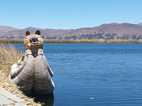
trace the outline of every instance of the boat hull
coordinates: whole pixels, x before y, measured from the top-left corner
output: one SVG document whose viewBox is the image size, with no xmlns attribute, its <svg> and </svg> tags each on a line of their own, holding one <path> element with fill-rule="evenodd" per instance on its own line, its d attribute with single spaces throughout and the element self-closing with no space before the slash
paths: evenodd
<svg viewBox="0 0 142 106">
<path fill-rule="evenodd" d="M 27 92 L 32 92 L 38 94 L 49 94 L 53 93 L 55 86 L 55 85 L 52 79 L 53 73 L 53 72 L 50 67 L 46 58 L 44 55 L 39 55 L 36 57 L 31 56 L 33 55 L 26 55 L 22 63 L 20 64 L 17 63 L 12 65 L 11 69 L 10 78 L 11 82 L 15 83 L 22 91 Z"/>
</svg>

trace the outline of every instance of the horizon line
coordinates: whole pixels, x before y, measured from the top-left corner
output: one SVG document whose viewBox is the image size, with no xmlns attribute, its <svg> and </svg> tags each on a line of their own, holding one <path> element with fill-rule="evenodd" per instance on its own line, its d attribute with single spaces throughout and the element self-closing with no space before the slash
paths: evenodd
<svg viewBox="0 0 142 106">
<path fill-rule="evenodd" d="M 57 30 L 55 29 L 60 30 L 72 30 L 86 28 L 92 28 L 97 27 L 103 25 L 107 24 L 105 25 L 110 24 L 129 24 L 138 25 L 142 25 L 142 22 L 132 23 L 134 22 L 107 22 L 102 24 L 91 26 L 84 26 L 73 28 L 58 28 L 44 27 L 40 27 L 42 26 L 38 27 L 33 25 L 34 26 L 30 25 L 32 26 L 25 26 L 21 27 L 13 25 L 0 25 L 0 27 L 10 27 L 15 29 L 23 29 L 30 28 L 43 29 L 53 29 Z M 20 28 L 18 28 L 18 27 L 19 27 Z"/>
</svg>

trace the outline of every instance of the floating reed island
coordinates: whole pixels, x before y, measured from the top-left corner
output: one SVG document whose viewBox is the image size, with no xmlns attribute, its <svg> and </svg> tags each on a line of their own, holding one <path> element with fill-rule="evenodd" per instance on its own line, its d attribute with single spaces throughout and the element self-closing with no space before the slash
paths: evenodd
<svg viewBox="0 0 142 106">
<path fill-rule="evenodd" d="M 54 39 L 45 39 L 44 42 L 47 43 L 92 43 L 105 44 L 103 43 L 108 44 L 113 44 L 111 43 L 116 44 L 120 43 L 121 45 L 121 43 L 125 44 L 130 43 L 140 43 L 141 44 L 142 43 L 142 39 L 80 39 L 72 40 L 68 40 L 60 39 L 62 40 Z M 21 39 L 7 39 L 9 40 L 5 39 L 0 39 L 0 43 L 8 44 L 11 43 L 23 43 L 23 40 Z"/>
<path fill-rule="evenodd" d="M 17 61 L 22 55 L 22 53 L 16 50 L 17 49 L 9 45 L 0 44 L 0 76 L 1 74 L 0 81 L 0 87 L 1 87 L 12 93 L 21 98 L 24 99 L 26 105 L 29 106 L 41 106 L 41 104 L 39 103 L 35 103 L 33 99 L 26 96 L 19 90 L 15 84 L 10 83 L 9 78 L 8 80 L 8 76 L 10 72 L 10 68 L 13 63 L 17 62 Z"/>
</svg>

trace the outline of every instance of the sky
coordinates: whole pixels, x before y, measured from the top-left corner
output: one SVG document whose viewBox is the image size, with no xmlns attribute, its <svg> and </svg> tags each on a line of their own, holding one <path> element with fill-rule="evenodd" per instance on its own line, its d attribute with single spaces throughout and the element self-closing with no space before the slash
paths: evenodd
<svg viewBox="0 0 142 106">
<path fill-rule="evenodd" d="M 30 26 L 34 27 L 43 28 L 66 29 L 72 29 L 84 27 L 92 27 L 97 26 L 102 24 L 111 23 L 141 23 L 142 21 L 142 0 L 0 0 L 0 25 L 9 26 L 20 28 L 30 27 Z"/>
</svg>

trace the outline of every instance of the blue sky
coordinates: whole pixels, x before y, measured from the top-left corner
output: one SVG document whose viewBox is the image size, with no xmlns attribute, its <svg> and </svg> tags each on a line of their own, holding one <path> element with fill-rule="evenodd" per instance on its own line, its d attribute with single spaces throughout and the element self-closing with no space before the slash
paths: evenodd
<svg viewBox="0 0 142 106">
<path fill-rule="evenodd" d="M 91 27 L 99 25 L 106 23 L 117 22 L 121 23 L 125 22 L 136 23 L 141 23 L 142 21 L 142 0 L 0 0 L 0 25 L 6 25 L 16 27 L 20 27 L 20 28 L 32 26 L 34 27 L 49 28 L 67 29 L 74 28 L 87 27 Z"/>
</svg>

